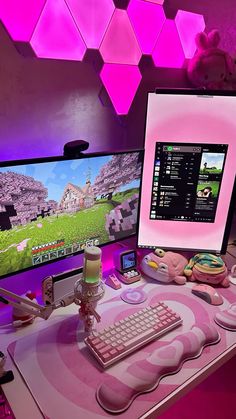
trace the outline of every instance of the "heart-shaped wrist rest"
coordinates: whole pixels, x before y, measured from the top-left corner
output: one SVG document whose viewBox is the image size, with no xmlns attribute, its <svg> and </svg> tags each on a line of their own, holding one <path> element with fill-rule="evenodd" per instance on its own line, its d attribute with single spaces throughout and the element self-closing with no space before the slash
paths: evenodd
<svg viewBox="0 0 236 419">
<path fill-rule="evenodd" d="M 220 336 L 214 325 L 203 323 L 202 324 L 194 325 L 190 331 L 179 335 L 169 344 L 162 347 L 156 350 L 148 357 L 131 364 L 124 373 L 126 375 L 125 380 L 126 384 L 114 377 L 110 376 L 97 390 L 96 396 L 99 404 L 107 411 L 113 413 L 120 413 L 126 410 L 137 396 L 143 393 L 153 391 L 157 386 L 161 378 L 165 376 L 179 371 L 184 361 L 200 356 L 202 351 L 205 346 L 220 342 Z"/>
</svg>

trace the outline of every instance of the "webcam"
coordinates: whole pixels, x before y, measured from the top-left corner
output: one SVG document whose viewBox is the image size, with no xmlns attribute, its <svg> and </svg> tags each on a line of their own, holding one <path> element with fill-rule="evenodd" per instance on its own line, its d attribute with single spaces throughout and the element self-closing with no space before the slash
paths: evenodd
<svg viewBox="0 0 236 419">
<path fill-rule="evenodd" d="M 64 149 L 63 153 L 64 157 L 79 157 L 82 153 L 84 151 L 88 149 L 89 145 L 90 144 L 86 141 L 82 140 L 75 140 L 69 142 L 64 145 Z"/>
</svg>

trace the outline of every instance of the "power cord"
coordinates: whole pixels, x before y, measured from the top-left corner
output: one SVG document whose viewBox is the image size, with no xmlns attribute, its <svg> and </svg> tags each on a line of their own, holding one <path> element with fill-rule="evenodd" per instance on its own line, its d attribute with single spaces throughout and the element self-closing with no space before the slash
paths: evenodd
<svg viewBox="0 0 236 419">
<path fill-rule="evenodd" d="M 35 318 L 35 316 L 31 316 L 31 317 L 25 320 L 15 320 L 10 323 L 6 324 L 0 326 L 2 328 L 12 326 L 16 328 L 23 326 L 23 325 L 33 323 L 33 322 Z"/>
</svg>

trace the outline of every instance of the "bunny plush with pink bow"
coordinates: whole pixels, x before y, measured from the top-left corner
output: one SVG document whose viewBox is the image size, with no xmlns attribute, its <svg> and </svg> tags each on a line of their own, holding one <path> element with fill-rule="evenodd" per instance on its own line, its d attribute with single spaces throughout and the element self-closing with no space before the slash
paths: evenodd
<svg viewBox="0 0 236 419">
<path fill-rule="evenodd" d="M 231 77 L 234 70 L 234 63 L 232 57 L 225 51 L 219 48 L 220 38 L 219 32 L 216 30 L 212 30 L 208 35 L 204 32 L 197 34 L 196 39 L 197 50 L 193 58 L 188 61 L 188 78 L 195 87 L 217 90 L 215 89 L 227 89 L 228 87 L 227 80 Z"/>
</svg>

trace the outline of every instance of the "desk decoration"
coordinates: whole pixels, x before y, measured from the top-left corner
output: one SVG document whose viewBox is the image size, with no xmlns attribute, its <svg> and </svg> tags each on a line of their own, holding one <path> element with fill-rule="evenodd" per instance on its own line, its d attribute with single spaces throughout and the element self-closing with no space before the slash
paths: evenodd
<svg viewBox="0 0 236 419">
<path fill-rule="evenodd" d="M 215 314 L 215 315 L 214 319 L 217 324 L 223 328 L 232 331 L 236 331 L 236 303 L 235 303 L 231 305 L 230 306 L 229 308 Z"/>
<path fill-rule="evenodd" d="M 220 335 L 214 326 L 206 323 L 202 323 L 193 326 L 191 330 L 183 334 L 178 335 L 171 343 L 156 350 L 147 358 L 135 362 L 128 367 L 124 373 L 126 379 L 121 382 L 118 378 L 110 376 L 106 380 L 98 389 L 96 395 L 98 402 L 105 411 L 116 414 L 125 411 L 132 403 L 137 396 L 143 393 L 149 392 L 155 389 L 158 385 L 160 381 L 164 376 L 178 372 L 186 360 L 196 358 L 200 356 L 205 346 L 215 344 L 220 341 Z"/>
<path fill-rule="evenodd" d="M 187 263 L 187 259 L 183 255 L 173 252 L 167 251 L 166 253 L 164 250 L 156 248 L 155 252 L 150 253 L 144 257 L 141 263 L 140 268 L 143 273 L 152 278 L 163 283 L 169 283 L 174 281 L 178 284 L 186 284 L 186 277 L 184 271 L 184 269 Z"/>
<path fill-rule="evenodd" d="M 142 303 L 147 299 L 147 295 L 142 289 L 130 288 L 123 291 L 120 296 L 123 301 L 128 303 L 131 304 L 138 304 Z"/>
<path fill-rule="evenodd" d="M 189 261 L 184 270 L 184 274 L 187 276 L 190 281 L 197 281 L 210 284 L 216 285 L 220 285 L 227 288 L 230 284 L 228 277 L 228 273 L 227 268 L 224 262 L 221 257 L 212 254 L 206 253 L 199 253 L 192 257 Z"/>
<path fill-rule="evenodd" d="M 4 366 L 6 361 L 6 357 L 0 350 L 0 385 L 4 384 L 13 380 L 14 378 L 13 372 L 10 370 L 6 371 L 4 370 Z"/>
</svg>

